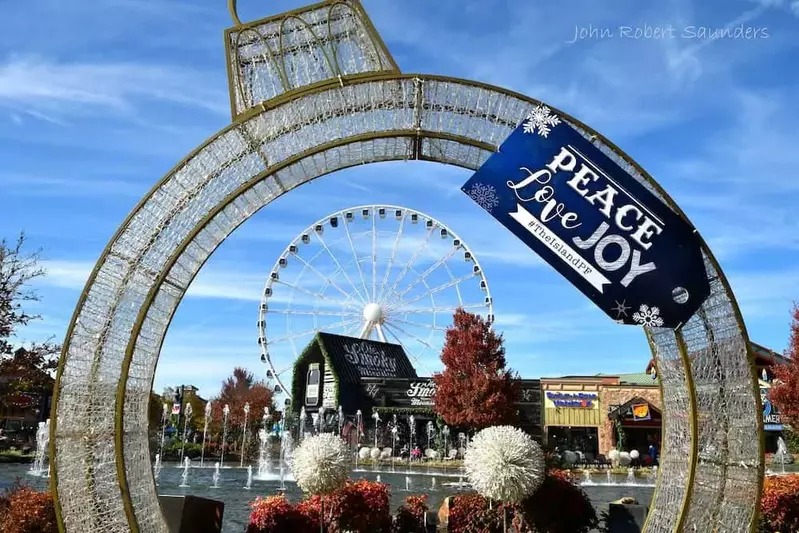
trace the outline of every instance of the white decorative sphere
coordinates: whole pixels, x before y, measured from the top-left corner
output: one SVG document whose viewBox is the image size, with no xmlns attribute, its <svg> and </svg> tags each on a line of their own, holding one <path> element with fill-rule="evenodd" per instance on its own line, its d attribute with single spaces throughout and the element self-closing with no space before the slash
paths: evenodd
<svg viewBox="0 0 799 533">
<path fill-rule="evenodd" d="M 610 461 L 614 463 L 618 461 L 620 452 L 616 449 L 611 449 L 613 450 L 610 450 L 607 456 Z"/>
<path fill-rule="evenodd" d="M 570 465 L 576 463 L 578 458 L 578 456 L 575 452 L 568 450 L 567 450 L 563 452 L 563 458 L 564 462 Z"/>
<path fill-rule="evenodd" d="M 365 460 L 369 459 L 371 453 L 371 449 L 368 447 L 364 447 L 360 449 L 359 453 L 359 457 L 361 460 Z"/>
<path fill-rule="evenodd" d="M 385 449 L 381 451 L 380 455 L 380 459 L 382 460 L 386 460 L 391 458 L 391 450 L 385 450 Z"/>
<path fill-rule="evenodd" d="M 626 452 L 620 452 L 619 457 L 618 459 L 621 466 L 628 466 L 631 462 L 632 459 L 630 453 Z"/>
<path fill-rule="evenodd" d="M 345 482 L 349 473 L 349 453 L 346 445 L 340 438 L 332 434 L 321 434 L 304 439 L 298 447 L 293 451 L 292 474 L 298 485 L 305 492 L 311 494 L 326 494 L 332 492 Z"/>
<path fill-rule="evenodd" d="M 631 450 L 630 452 L 630 456 L 633 460 L 637 460 L 640 456 L 638 450 Z"/>
<path fill-rule="evenodd" d="M 377 460 L 381 457 L 381 452 L 380 448 L 374 447 L 376 448 L 372 448 L 370 452 L 370 456 L 372 460 Z"/>
<path fill-rule="evenodd" d="M 505 502 L 518 502 L 532 494 L 542 483 L 545 473 L 545 462 L 543 452 L 537 443 L 528 435 L 519 429 L 511 426 L 493 426 L 485 429 L 477 433 L 465 455 L 464 466 L 469 480 L 473 488 L 484 497 Z"/>
</svg>

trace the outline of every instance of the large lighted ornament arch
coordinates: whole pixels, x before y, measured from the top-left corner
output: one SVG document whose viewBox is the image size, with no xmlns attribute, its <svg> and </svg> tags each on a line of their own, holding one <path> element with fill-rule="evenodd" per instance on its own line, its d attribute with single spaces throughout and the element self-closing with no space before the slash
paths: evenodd
<svg viewBox="0 0 799 533">
<path fill-rule="evenodd" d="M 156 184 L 120 227 L 91 273 L 68 330 L 58 371 L 51 427 L 52 482 L 60 525 L 68 532 L 167 532 L 151 471 L 148 446 L 148 400 L 160 349 L 171 319 L 190 282 L 219 244 L 239 225 L 271 201 L 309 180 L 356 165 L 389 160 L 428 160 L 476 170 L 538 102 L 520 94 L 476 82 L 432 75 L 402 74 L 357 0 L 332 0 L 244 25 L 237 18 L 234 0 L 229 0 L 235 26 L 225 32 L 233 123 L 200 146 Z M 645 531 L 746 531 L 754 521 L 763 475 L 759 397 L 746 330 L 732 292 L 711 252 L 704 246 L 705 268 L 712 295 L 681 329 L 646 328 L 663 391 L 664 436 L 659 480 Z M 609 141 L 569 115 L 558 113 L 679 214 L 683 213 L 651 177 Z"/>
</svg>

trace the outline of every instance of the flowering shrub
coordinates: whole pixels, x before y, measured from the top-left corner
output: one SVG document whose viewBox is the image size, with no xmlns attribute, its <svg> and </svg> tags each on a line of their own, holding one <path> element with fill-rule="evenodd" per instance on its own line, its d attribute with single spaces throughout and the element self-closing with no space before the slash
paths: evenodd
<svg viewBox="0 0 799 533">
<path fill-rule="evenodd" d="M 541 533 L 586 533 L 598 527 L 599 522 L 593 507 L 582 489 L 574 483 L 569 472 L 558 470 L 549 470 L 542 484 L 534 494 L 518 505 L 507 506 L 507 517 L 508 525 L 514 532 L 525 533 L 533 531 Z M 449 531 L 456 533 L 464 533 L 476 531 L 491 533 L 503 531 L 503 505 L 495 503 L 491 509 L 487 500 L 478 495 L 456 496 L 449 517 Z"/>
<path fill-rule="evenodd" d="M 414 459 L 420 459 L 422 455 L 422 451 L 419 447 L 415 447 L 411 452 L 411 457 Z"/>
<path fill-rule="evenodd" d="M 332 533 L 338 531 L 350 531 L 368 533 L 389 532 L 391 528 L 390 499 L 387 485 L 366 480 L 351 481 L 324 500 L 325 516 L 331 516 L 332 527 L 325 528 Z"/>
<path fill-rule="evenodd" d="M 48 492 L 38 492 L 23 484 L 18 481 L 0 497 L 0 531 L 7 533 L 57 533 L 58 529 L 52 495 Z"/>
<path fill-rule="evenodd" d="M 247 533 L 276 533 L 286 531 L 294 533 L 312 533 L 320 530 L 320 514 L 324 512 L 325 531 L 329 533 L 340 533 L 346 531 L 361 533 L 389 533 L 391 529 L 391 519 L 388 487 L 380 483 L 362 480 L 354 482 L 350 481 L 323 499 L 316 494 L 293 507 L 283 496 L 258 499 L 250 505 L 253 509 Z"/>
<path fill-rule="evenodd" d="M 761 500 L 760 530 L 764 532 L 789 532 L 799 531 L 799 475 L 794 474 L 783 476 L 770 476 L 765 478 L 763 494 Z"/>
<path fill-rule="evenodd" d="M 427 499 L 428 495 L 421 495 L 419 496 L 408 496 L 403 504 L 398 510 L 396 515 L 393 529 L 394 533 L 425 533 L 425 524 L 424 517 L 428 510 Z"/>
<path fill-rule="evenodd" d="M 582 533 L 587 532 L 598 527 L 599 521 L 593 506 L 585 493 L 580 486 L 574 483 L 571 473 L 567 471 L 553 469 L 548 471 L 543 483 L 533 495 L 524 501 L 521 505 L 525 519 L 531 524 L 536 531 L 550 533 Z"/>
<path fill-rule="evenodd" d="M 502 505 L 495 505 L 490 509 L 487 500 L 482 496 L 475 494 L 454 497 L 452 508 L 449 515 L 448 529 L 449 533 L 469 533 L 478 531 L 482 533 L 502 533 L 503 526 Z"/>
<path fill-rule="evenodd" d="M 313 524 L 309 518 L 291 505 L 283 495 L 264 498 L 258 498 L 249 504 L 252 509 L 247 533 L 276 533 L 284 531 L 290 531 L 301 532 L 312 531 Z"/>
</svg>

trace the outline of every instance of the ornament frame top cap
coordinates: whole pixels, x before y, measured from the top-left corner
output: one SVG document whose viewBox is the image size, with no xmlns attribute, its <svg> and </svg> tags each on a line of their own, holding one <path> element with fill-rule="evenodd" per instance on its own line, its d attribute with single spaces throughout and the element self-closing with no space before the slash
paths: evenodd
<svg viewBox="0 0 799 533">
<path fill-rule="evenodd" d="M 275 106 L 295 92 L 317 86 L 325 87 L 332 82 L 344 86 L 348 80 L 378 73 L 399 74 L 400 70 L 382 39 L 358 0 L 328 0 L 243 24 L 237 13 L 237 0 L 228 0 L 228 8 L 235 25 L 225 31 L 226 56 L 232 119 L 238 121 Z"/>
</svg>

